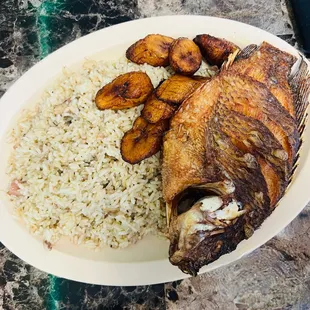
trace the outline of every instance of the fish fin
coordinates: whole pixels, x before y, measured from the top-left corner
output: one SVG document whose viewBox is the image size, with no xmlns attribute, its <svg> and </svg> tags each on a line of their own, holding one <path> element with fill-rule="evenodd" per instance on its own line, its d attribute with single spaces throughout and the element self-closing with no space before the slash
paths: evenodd
<svg viewBox="0 0 310 310">
<path fill-rule="evenodd" d="M 221 71 L 229 69 L 236 60 L 238 56 L 239 52 L 240 54 L 240 49 L 236 49 L 234 52 L 229 55 L 227 61 L 224 62 L 221 67 Z"/>
<path fill-rule="evenodd" d="M 292 91 L 294 95 L 294 99 L 296 115 L 296 120 L 298 125 L 298 129 L 301 136 L 304 130 L 307 115 L 306 111 L 310 101 L 310 70 L 309 65 L 306 61 L 304 56 L 300 54 L 300 58 L 296 65 L 298 66 L 289 77 L 289 83 L 291 87 Z"/>
<path fill-rule="evenodd" d="M 290 184 L 293 178 L 299 162 L 300 154 L 299 154 L 303 139 L 303 135 L 306 124 L 308 120 L 308 116 L 307 109 L 309 105 L 310 101 L 310 66 L 303 55 L 299 53 L 300 58 L 296 64 L 297 68 L 294 68 L 289 78 L 289 83 L 291 87 L 292 91 L 294 95 L 294 100 L 296 115 L 296 120 L 300 137 L 300 143 L 293 166 L 290 178 L 288 183 Z"/>
<path fill-rule="evenodd" d="M 246 59 L 247 58 L 255 51 L 259 48 L 259 46 L 255 44 L 251 44 L 247 46 L 243 49 L 241 51 L 237 57 L 236 56 L 236 60 L 242 59 Z"/>
</svg>

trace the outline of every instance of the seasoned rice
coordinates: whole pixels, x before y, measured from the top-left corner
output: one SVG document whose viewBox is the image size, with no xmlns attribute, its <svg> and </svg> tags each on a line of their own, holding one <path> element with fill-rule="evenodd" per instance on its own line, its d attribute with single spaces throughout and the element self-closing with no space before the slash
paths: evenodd
<svg viewBox="0 0 310 310">
<path fill-rule="evenodd" d="M 65 235 L 75 243 L 87 245 L 92 248 L 107 246 L 115 248 L 123 248 L 135 242 L 150 233 L 156 234 L 165 232 L 166 225 L 165 210 L 161 192 L 160 153 L 135 165 L 128 164 L 122 160 L 120 153 L 120 142 L 124 133 L 131 128 L 133 122 L 140 113 L 142 107 L 116 111 L 111 110 L 99 111 L 93 100 L 98 89 L 119 75 L 133 70 L 146 72 L 151 79 L 154 87 L 171 75 L 171 69 L 167 69 L 129 63 L 124 57 L 115 62 L 98 62 L 88 59 L 80 70 L 75 71 L 64 69 L 62 75 L 52 87 L 47 90 L 34 110 L 24 111 L 18 123 L 12 132 L 11 141 L 14 145 L 14 150 L 11 155 L 8 170 L 11 181 L 18 189 L 18 195 L 10 195 L 17 215 L 22 218 L 31 233 L 43 237 L 47 244 L 54 244 Z M 204 64 L 198 73 L 205 76 L 210 74 L 209 69 Z"/>
</svg>

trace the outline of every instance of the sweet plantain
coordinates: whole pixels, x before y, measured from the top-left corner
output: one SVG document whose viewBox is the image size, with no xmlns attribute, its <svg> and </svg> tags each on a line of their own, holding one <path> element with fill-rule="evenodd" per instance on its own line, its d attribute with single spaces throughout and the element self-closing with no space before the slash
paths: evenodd
<svg viewBox="0 0 310 310">
<path fill-rule="evenodd" d="M 191 40 L 187 38 L 179 38 L 172 43 L 169 54 L 169 59 L 170 65 L 175 72 L 185 75 L 193 75 L 199 68 L 201 64 L 202 60 L 202 56 L 198 46 Z"/>
<path fill-rule="evenodd" d="M 141 113 L 141 114 L 147 121 L 151 123 L 155 123 L 161 120 L 170 118 L 178 108 L 176 105 L 171 105 L 159 99 L 153 94 L 147 101 Z"/>
<path fill-rule="evenodd" d="M 132 129 L 125 133 L 121 141 L 121 153 L 123 160 L 131 164 L 136 164 L 145 159 L 155 154 L 160 150 L 162 143 L 162 138 L 164 133 L 168 128 L 168 122 L 164 120 L 159 122 L 155 124 L 151 124 L 146 121 L 143 117 L 139 116 L 135 121 L 133 125 Z"/>
<path fill-rule="evenodd" d="M 147 121 L 151 123 L 155 123 L 159 121 L 164 119 L 168 119 L 173 116 L 174 113 L 182 102 L 203 83 L 207 80 L 207 78 L 196 76 L 192 77 L 188 77 L 180 75 L 173 75 L 168 79 L 158 86 L 153 93 L 148 99 L 142 111 L 142 115 Z"/>
<path fill-rule="evenodd" d="M 228 56 L 236 50 L 240 48 L 236 45 L 231 42 L 221 38 L 214 37 L 210 35 L 206 34 L 202 34 L 196 36 L 193 41 L 198 45 L 203 56 L 207 61 L 210 65 L 217 65 L 219 68 L 228 58 Z"/>
<path fill-rule="evenodd" d="M 205 78 L 201 77 L 197 78 L 197 76 L 193 77 L 189 77 L 180 75 L 179 74 L 175 74 L 162 83 L 159 87 L 155 89 L 154 93 L 156 94 L 156 97 L 168 103 L 176 105 L 180 105 L 187 96 L 194 91 L 197 87 L 201 85 Z"/>
<path fill-rule="evenodd" d="M 130 108 L 142 104 L 153 91 L 153 86 L 150 79 L 146 73 L 140 72 L 131 72 L 121 75 L 116 78 L 110 83 L 106 85 L 98 91 L 95 98 L 95 102 L 97 106 L 100 110 L 108 109 L 112 109 L 114 110 Z"/>
<path fill-rule="evenodd" d="M 128 48 L 126 52 L 126 57 L 133 62 L 138 64 L 142 64 L 146 63 L 155 67 L 160 66 L 168 66 L 169 62 L 169 50 L 170 46 L 174 40 L 173 38 L 166 36 L 158 34 L 150 34 L 144 38 L 139 40 Z"/>
</svg>

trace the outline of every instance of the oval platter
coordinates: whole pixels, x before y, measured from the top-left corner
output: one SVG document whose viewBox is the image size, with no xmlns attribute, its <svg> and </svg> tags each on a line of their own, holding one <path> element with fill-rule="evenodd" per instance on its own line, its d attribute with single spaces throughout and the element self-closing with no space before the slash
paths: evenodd
<svg viewBox="0 0 310 310">
<path fill-rule="evenodd" d="M 0 179 L 1 190 L 6 191 L 7 187 L 7 176 L 5 172 L 10 149 L 6 141 L 8 129 L 20 111 L 36 102 L 42 92 L 61 72 L 64 67 L 70 67 L 78 66 L 87 58 L 106 60 L 116 59 L 124 54 L 128 46 L 137 40 L 151 33 L 158 33 L 174 37 L 185 36 L 191 38 L 198 34 L 206 33 L 232 41 L 242 48 L 251 43 L 259 44 L 264 40 L 281 49 L 298 56 L 298 51 L 283 40 L 263 30 L 235 21 L 212 17 L 202 16 L 165 16 L 144 19 L 128 22 L 103 29 L 78 39 L 54 52 L 38 63 L 28 71 L 9 88 L 0 101 L 0 136 L 1 146 Z M 96 252 L 72 245 L 68 240 L 62 240 L 50 251 L 46 250 L 41 240 L 31 235 L 20 221 L 16 220 L 12 215 L 12 206 L 5 194 L 1 194 L 0 209 L 0 241 L 11 251 L 26 262 L 48 273 L 61 277 L 77 281 L 95 284 L 124 286 L 131 285 L 143 285 L 167 282 L 182 279 L 189 276 L 184 274 L 176 267 L 170 264 L 168 258 L 168 242 L 151 236 L 145 238 L 134 245 L 122 250 L 103 249 L 102 251 Z M 251 238 L 240 243 L 235 251 L 222 257 L 213 263 L 201 269 L 200 273 L 207 272 L 233 262 L 262 245 L 281 231 L 298 215 L 310 200 L 308 181 L 310 169 L 310 142 L 308 138 L 310 134 L 310 126 L 306 126 L 298 166 L 295 172 L 293 180 L 277 208 L 255 233 Z"/>
</svg>

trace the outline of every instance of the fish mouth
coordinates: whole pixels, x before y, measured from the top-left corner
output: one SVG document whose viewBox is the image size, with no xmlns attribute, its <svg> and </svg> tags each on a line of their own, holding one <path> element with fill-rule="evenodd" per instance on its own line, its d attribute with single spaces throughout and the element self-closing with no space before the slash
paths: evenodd
<svg viewBox="0 0 310 310">
<path fill-rule="evenodd" d="M 169 258 L 171 263 L 178 266 L 184 272 L 192 275 L 196 275 L 199 268 L 207 262 L 215 261 L 222 253 L 232 250 L 234 242 L 230 242 L 237 234 L 241 235 L 240 223 L 243 223 L 243 218 L 246 211 L 240 202 L 235 199 L 234 193 L 234 189 L 230 181 L 211 183 L 188 188 L 181 193 L 173 200 L 171 208 L 169 231 L 170 241 Z"/>
</svg>

